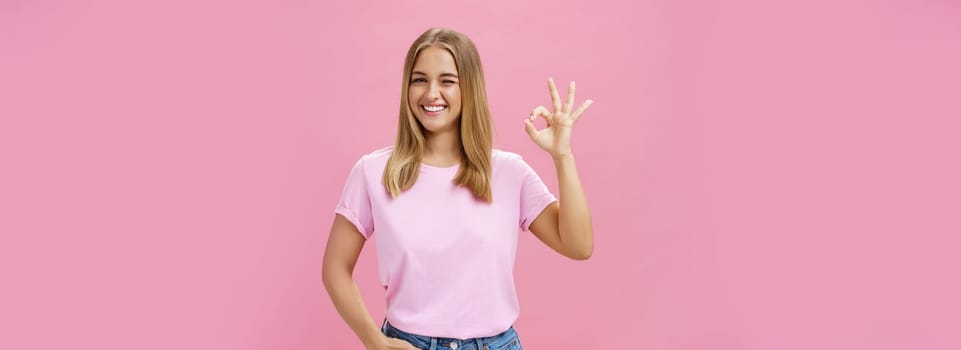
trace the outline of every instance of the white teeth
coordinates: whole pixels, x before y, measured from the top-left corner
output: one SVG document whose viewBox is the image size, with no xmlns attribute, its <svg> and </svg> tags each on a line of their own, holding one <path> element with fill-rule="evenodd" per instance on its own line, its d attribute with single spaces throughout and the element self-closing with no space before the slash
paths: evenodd
<svg viewBox="0 0 961 350">
<path fill-rule="evenodd" d="M 431 112 L 438 112 L 442 110 L 446 109 L 446 106 L 423 106 L 424 109 Z"/>
</svg>

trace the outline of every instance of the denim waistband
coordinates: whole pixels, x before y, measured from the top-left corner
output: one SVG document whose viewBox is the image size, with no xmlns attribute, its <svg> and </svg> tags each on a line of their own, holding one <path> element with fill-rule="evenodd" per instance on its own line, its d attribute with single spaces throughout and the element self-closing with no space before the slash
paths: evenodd
<svg viewBox="0 0 961 350">
<path fill-rule="evenodd" d="M 381 332 L 388 335 L 388 330 L 400 335 L 401 339 L 412 343 L 414 346 L 421 347 L 426 350 L 440 350 L 444 349 L 461 350 L 484 350 L 505 348 L 518 342 L 516 332 L 512 326 L 503 332 L 494 336 L 463 339 L 440 337 L 434 337 L 415 334 L 398 329 L 389 323 L 385 317 L 382 325 Z"/>
</svg>

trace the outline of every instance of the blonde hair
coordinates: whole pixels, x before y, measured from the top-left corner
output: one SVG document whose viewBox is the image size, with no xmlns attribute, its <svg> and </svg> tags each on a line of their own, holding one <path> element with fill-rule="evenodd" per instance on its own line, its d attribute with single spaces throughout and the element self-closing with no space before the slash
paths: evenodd
<svg viewBox="0 0 961 350">
<path fill-rule="evenodd" d="M 461 145 L 461 166 L 453 182 L 457 185 L 467 188 L 478 198 L 488 202 L 492 201 L 491 179 L 492 175 L 492 162 L 491 158 L 493 126 L 488 106 L 484 77 L 478 51 L 470 39 L 457 31 L 441 28 L 431 28 L 419 36 L 410 47 L 405 60 L 397 135 L 394 147 L 383 174 L 383 183 L 392 197 L 396 197 L 411 187 L 417 179 L 426 142 L 424 129 L 414 115 L 408 100 L 408 86 L 415 61 L 419 52 L 428 47 L 437 47 L 445 49 L 453 56 L 459 78 L 462 106 L 459 120 Z"/>
</svg>

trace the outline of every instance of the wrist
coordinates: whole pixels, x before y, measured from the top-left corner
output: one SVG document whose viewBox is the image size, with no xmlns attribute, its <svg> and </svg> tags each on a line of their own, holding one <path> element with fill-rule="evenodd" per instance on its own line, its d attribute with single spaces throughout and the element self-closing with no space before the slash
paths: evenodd
<svg viewBox="0 0 961 350">
<path fill-rule="evenodd" d="M 372 335 L 361 340 L 365 348 L 369 350 L 374 349 L 381 349 L 386 345 L 387 337 L 379 332 L 378 334 Z"/>
<path fill-rule="evenodd" d="M 571 161 L 575 158 L 571 152 L 567 152 L 563 153 L 551 154 L 552 158 L 555 162 L 570 161 Z"/>
</svg>

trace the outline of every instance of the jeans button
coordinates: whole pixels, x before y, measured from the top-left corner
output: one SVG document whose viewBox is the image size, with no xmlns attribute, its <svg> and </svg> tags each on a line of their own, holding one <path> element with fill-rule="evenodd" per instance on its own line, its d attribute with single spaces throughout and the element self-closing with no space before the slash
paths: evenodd
<svg viewBox="0 0 961 350">
<path fill-rule="evenodd" d="M 452 342 L 450 343 L 450 347 L 452 350 L 456 350 L 458 348 L 458 344 L 456 342 Z"/>
</svg>

